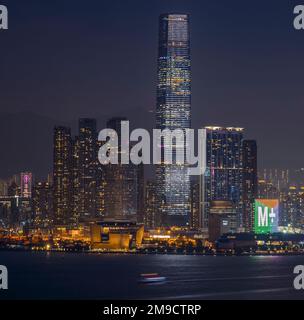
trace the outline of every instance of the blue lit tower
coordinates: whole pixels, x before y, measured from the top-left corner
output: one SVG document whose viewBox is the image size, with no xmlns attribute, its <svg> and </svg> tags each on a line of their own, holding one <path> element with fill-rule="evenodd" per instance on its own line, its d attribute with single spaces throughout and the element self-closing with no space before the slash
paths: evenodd
<svg viewBox="0 0 304 320">
<path fill-rule="evenodd" d="M 190 56 L 189 25 L 189 16 L 186 14 L 162 14 L 159 19 L 159 41 L 158 64 L 157 102 L 156 115 L 156 125 L 158 129 L 170 129 L 170 130 L 190 128 L 191 124 L 190 111 L 191 113 L 191 79 Z M 190 184 L 187 165 L 175 164 L 165 164 L 163 158 L 161 163 L 156 166 L 156 177 L 159 213 L 158 214 L 157 224 L 168 226 L 177 225 L 181 226 L 189 224 L 190 212 Z M 173 143 L 173 158 L 176 149 Z M 164 142 L 161 147 L 164 148 Z"/>
</svg>

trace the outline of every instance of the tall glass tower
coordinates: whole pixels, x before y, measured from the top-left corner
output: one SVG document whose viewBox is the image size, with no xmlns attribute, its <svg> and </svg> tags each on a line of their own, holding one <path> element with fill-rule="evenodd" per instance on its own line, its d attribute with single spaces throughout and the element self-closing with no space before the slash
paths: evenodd
<svg viewBox="0 0 304 320">
<path fill-rule="evenodd" d="M 243 175 L 243 217 L 242 222 L 244 227 L 246 231 L 250 232 L 254 231 L 254 210 L 253 205 L 258 193 L 258 184 L 257 161 L 257 144 L 255 140 L 243 140 L 242 145 L 243 151 L 242 149 Z"/>
<path fill-rule="evenodd" d="M 207 132 L 207 152 L 206 156 L 207 160 L 207 169 L 204 176 L 202 189 L 204 193 L 203 212 L 203 227 L 207 228 L 209 219 L 210 205 L 212 201 L 231 201 L 236 211 L 236 216 L 234 217 L 234 231 L 243 226 L 242 216 L 243 206 L 242 208 L 243 190 L 243 174 L 242 151 L 242 143 L 244 131 L 244 128 L 226 127 L 218 127 L 210 126 L 205 128 Z"/>
<path fill-rule="evenodd" d="M 159 19 L 159 40 L 158 63 L 157 103 L 156 114 L 156 125 L 158 129 L 168 129 L 170 130 L 190 128 L 191 124 L 190 112 L 191 110 L 191 79 L 190 56 L 189 25 L 189 16 L 186 14 L 162 14 Z M 187 165 L 175 164 L 165 164 L 164 159 L 156 166 L 156 179 L 159 211 L 157 225 L 174 226 L 172 225 L 183 226 L 189 224 L 190 214 L 190 182 Z M 178 146 L 173 140 L 173 160 Z M 163 153 L 167 151 L 163 140 L 162 145 Z"/>
</svg>

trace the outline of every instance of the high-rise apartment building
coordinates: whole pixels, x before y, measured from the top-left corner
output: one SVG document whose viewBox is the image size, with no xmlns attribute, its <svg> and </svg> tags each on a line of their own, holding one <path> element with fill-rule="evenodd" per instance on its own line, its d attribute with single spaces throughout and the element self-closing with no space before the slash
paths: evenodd
<svg viewBox="0 0 304 320">
<path fill-rule="evenodd" d="M 118 164 L 108 164 L 103 166 L 104 176 L 104 213 L 105 217 L 115 219 L 127 219 L 139 222 L 143 222 L 144 216 L 144 183 L 143 164 L 137 165 L 130 162 L 129 164 L 121 164 L 121 153 L 122 151 L 120 147 L 121 135 L 121 121 L 125 121 L 127 119 L 118 117 L 110 119 L 107 123 L 107 128 L 115 130 L 117 134 L 119 142 L 119 146 L 117 150 L 119 159 Z"/>
<path fill-rule="evenodd" d="M 52 211 L 52 206 L 53 202 L 51 185 L 47 182 L 39 182 L 41 181 L 35 183 L 33 190 L 32 205 L 33 215 L 32 219 L 34 227 L 51 227 L 53 218 Z"/>
<path fill-rule="evenodd" d="M 72 185 L 72 143 L 71 132 L 70 128 L 64 127 L 55 127 L 54 132 L 54 148 L 53 171 L 53 199 L 54 219 L 54 223 L 58 225 L 63 224 L 67 224 L 72 222 L 72 196 L 73 192 Z"/>
<path fill-rule="evenodd" d="M 78 213 L 80 217 L 94 217 L 96 214 L 96 182 L 97 160 L 97 136 L 96 121 L 95 119 L 81 118 L 79 121 L 79 133 L 77 139 L 76 145 L 78 156 L 78 163 L 76 164 L 76 168 L 78 176 L 78 185 L 76 190 L 77 194 L 78 208 Z"/>
</svg>

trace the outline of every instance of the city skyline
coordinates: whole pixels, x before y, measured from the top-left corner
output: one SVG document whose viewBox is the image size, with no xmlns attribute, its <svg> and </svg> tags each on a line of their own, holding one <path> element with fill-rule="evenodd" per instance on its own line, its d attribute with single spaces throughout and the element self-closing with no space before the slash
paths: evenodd
<svg viewBox="0 0 304 320">
<path fill-rule="evenodd" d="M 45 180 L 35 180 L 33 172 L 23 172 L 6 181 L 0 180 L 0 200 L 2 208 L 2 218 L 8 217 L 18 223 L 25 224 L 27 220 L 37 226 L 50 228 L 54 224 L 76 226 L 87 218 L 104 219 L 130 219 L 144 224 L 147 228 L 159 226 L 158 190 L 156 181 L 144 180 L 143 166 L 133 164 L 122 166 L 113 165 L 102 167 L 97 161 L 97 150 L 102 144 L 97 141 L 96 124 L 95 119 L 80 118 L 79 122 L 79 135 L 71 135 L 70 127 L 54 127 L 54 173 Z M 257 171 L 257 141 L 243 139 L 243 128 L 207 127 L 207 169 L 203 177 L 193 176 L 191 182 L 191 195 L 188 204 L 192 208 L 186 224 L 195 229 L 208 229 L 209 211 L 214 213 L 220 203 L 226 202 L 225 206 L 232 212 L 230 233 L 239 230 L 250 232 L 254 230 L 254 200 L 259 199 L 280 199 L 280 226 L 302 229 L 304 221 L 304 201 L 303 170 L 292 171 L 274 169 Z M 107 126 L 120 133 L 120 122 L 127 118 L 110 118 Z M 92 182 L 88 184 L 89 189 L 82 187 L 80 182 L 83 178 Z M 88 169 L 87 173 L 83 177 L 82 169 Z M 10 215 L 6 209 L 12 210 Z M 200 196 L 205 195 L 204 201 Z M 293 180 L 297 177 L 297 183 Z M 176 224 L 171 222 L 171 226 Z"/>
<path fill-rule="evenodd" d="M 219 200 L 231 201 L 231 222 L 227 231 L 235 232 L 244 228 L 243 220 L 250 220 L 243 214 L 243 171 L 242 154 L 243 128 L 234 128 L 206 127 L 207 137 L 206 150 L 201 151 L 206 153 L 207 172 L 203 174 L 200 185 L 195 189 L 191 183 L 188 163 L 175 163 L 180 149 L 186 156 L 185 148 L 189 142 L 182 140 L 182 144 L 176 139 L 170 147 L 165 139 L 161 140 L 161 158 L 159 163 L 155 164 L 155 202 L 152 213 L 145 212 L 145 201 L 150 204 L 150 199 L 144 199 L 144 166 L 124 165 L 103 165 L 97 161 L 98 148 L 104 144 L 97 137 L 97 121 L 93 118 L 79 118 L 78 123 L 78 133 L 74 137 L 69 126 L 58 126 L 54 127 L 53 154 L 52 205 L 43 205 L 50 208 L 47 217 L 52 217 L 50 226 L 64 225 L 69 226 L 77 226 L 87 219 L 96 218 L 127 219 L 160 227 L 182 226 L 208 229 L 209 210 L 213 210 L 212 203 Z M 191 93 L 192 83 L 191 74 L 190 15 L 181 13 L 164 13 L 159 15 L 157 74 L 157 87 L 155 119 L 157 129 L 174 131 L 178 129 L 184 132 L 191 128 Z M 127 117 L 112 117 L 107 123 L 107 128 L 115 130 L 119 140 L 123 139 L 120 125 Z M 40 199 L 34 202 L 33 217 L 29 217 L 21 223 L 29 225 L 41 219 Z M 44 185 L 40 183 L 33 194 L 43 196 L 43 201 L 49 200 L 40 189 Z M 125 151 L 119 147 L 113 150 L 121 157 Z M 169 152 L 174 162 L 169 164 L 167 158 Z M 50 186 L 45 185 L 45 194 Z M 150 196 L 154 193 L 151 187 Z"/>
<path fill-rule="evenodd" d="M 56 318 L 61 299 L 70 303 L 64 304 L 68 316 L 75 314 L 84 318 L 152 315 L 159 318 L 165 315 L 188 316 L 214 315 L 236 300 L 246 300 L 246 309 L 250 308 L 249 300 L 263 300 L 270 315 L 276 310 L 266 300 L 303 299 L 304 281 L 304 166 L 304 133 L 302 129 L 304 80 L 300 71 L 304 68 L 304 5 L 299 5 L 298 0 L 213 1 L 193 0 L 93 0 L 86 2 L 79 0 L 0 0 L 0 53 L 1 69 L 0 90 L 0 293 L 4 308 L 12 311 L 12 301 L 23 302 L 16 315 L 24 316 L 24 305 L 38 299 L 44 311 L 31 313 L 42 316 L 48 308 Z M 254 303 L 258 315 L 263 310 Z"/>
<path fill-rule="evenodd" d="M 224 126 L 206 126 L 206 170 L 199 180 L 191 179 L 188 170 L 188 164 L 174 163 L 179 149 L 183 150 L 188 142 L 184 141 L 182 146 L 177 140 L 173 143 L 173 148 L 167 146 L 166 140 L 161 141 L 162 159 L 155 165 L 154 184 L 144 176 L 144 165 L 136 166 L 132 164 L 103 166 L 98 156 L 98 150 L 104 143 L 98 139 L 97 118 L 79 117 L 78 122 L 78 133 L 74 136 L 70 126 L 58 125 L 54 126 L 53 147 L 53 174 L 51 180 L 38 181 L 32 191 L 32 172 L 21 173 L 21 193 L 18 184 L 7 185 L 7 191 L 2 196 L 19 196 L 26 199 L 31 198 L 31 194 L 41 196 L 44 201 L 50 201 L 47 195 L 50 187 L 52 194 L 52 205 L 41 205 L 41 200 L 33 201 L 33 207 L 38 211 L 33 213 L 33 218 L 24 213 L 25 220 L 20 223 L 31 224 L 33 220 L 41 222 L 40 216 L 46 215 L 47 222 L 51 216 L 52 225 L 65 225 L 76 226 L 87 219 L 96 218 L 127 219 L 159 227 L 183 226 L 199 228 L 206 231 L 210 221 L 214 225 L 219 212 L 227 214 L 226 232 L 252 232 L 254 228 L 254 201 L 258 198 L 265 199 L 266 195 L 285 199 L 281 189 L 273 184 L 271 180 L 265 179 L 265 183 L 258 181 L 258 143 L 254 140 L 246 140 L 244 136 L 245 129 L 240 127 Z M 190 32 L 189 14 L 177 13 L 163 13 L 159 15 L 156 110 L 154 119 L 156 128 L 162 130 L 171 130 L 180 129 L 185 131 L 191 128 L 191 98 L 192 92 Z M 125 121 L 128 117 L 112 116 L 107 121 L 107 128 L 115 130 L 119 140 L 123 139 L 120 127 L 121 121 Z M 293 220 L 289 199 L 286 195 L 285 218 L 281 219 L 285 224 Z M 167 163 L 167 152 L 172 152 L 173 164 Z M 301 228 L 302 217 L 294 223 Z M 122 156 L 124 151 L 118 147 L 118 155 Z M 148 190 L 144 192 L 146 178 Z M 41 214 L 48 207 L 48 214 Z"/>
</svg>

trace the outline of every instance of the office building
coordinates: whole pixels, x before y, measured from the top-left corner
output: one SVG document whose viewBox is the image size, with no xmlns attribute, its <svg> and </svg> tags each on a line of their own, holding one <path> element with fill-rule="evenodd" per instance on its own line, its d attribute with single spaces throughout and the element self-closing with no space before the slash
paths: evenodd
<svg viewBox="0 0 304 320">
<path fill-rule="evenodd" d="M 171 130 L 191 128 L 191 79 L 190 56 L 189 21 L 189 16 L 185 14 L 162 14 L 159 19 L 159 37 L 158 60 L 157 101 L 156 114 L 156 127 L 162 130 L 167 129 Z M 157 219 L 161 225 L 168 226 L 178 225 L 183 226 L 189 225 L 190 219 L 190 182 L 187 165 L 174 162 L 178 148 L 183 148 L 185 144 L 174 142 L 172 150 L 173 160 L 173 164 L 167 164 L 164 160 L 164 155 L 171 151 L 163 140 L 161 145 L 163 157 L 159 164 L 156 165 L 156 179 L 159 208 L 159 219 Z"/>
<path fill-rule="evenodd" d="M 211 201 L 231 201 L 236 211 L 236 223 L 238 228 L 243 228 L 243 207 L 242 202 L 243 190 L 243 173 L 242 152 L 243 128 L 225 127 L 206 127 L 207 135 L 206 159 L 207 165 L 206 171 L 202 183 L 201 189 L 204 194 L 202 196 L 202 222 L 203 228 L 208 228 L 209 214 Z"/>
<path fill-rule="evenodd" d="M 243 223 L 244 231 L 250 232 L 253 231 L 254 223 L 254 200 L 257 198 L 258 190 L 257 161 L 257 145 L 255 140 L 243 140 L 243 146 L 242 144 L 243 152 L 243 205 Z"/>
</svg>

